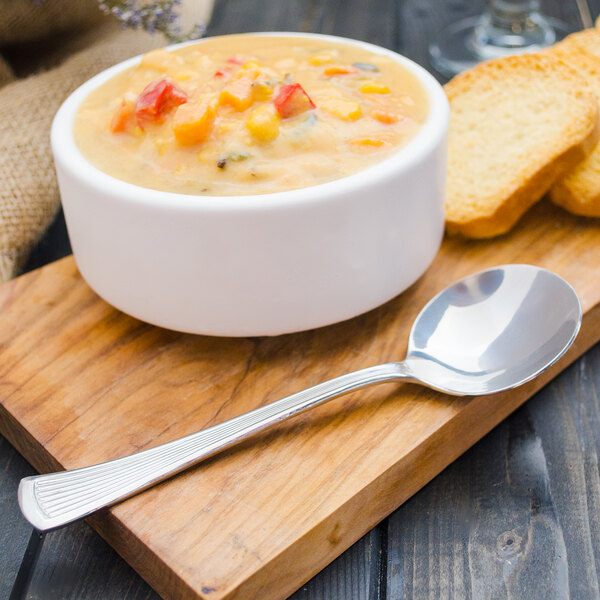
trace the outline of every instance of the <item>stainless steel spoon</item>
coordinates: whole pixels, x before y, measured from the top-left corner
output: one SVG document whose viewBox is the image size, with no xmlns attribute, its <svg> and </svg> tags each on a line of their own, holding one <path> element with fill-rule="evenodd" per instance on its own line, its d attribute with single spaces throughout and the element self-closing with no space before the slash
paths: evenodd
<svg viewBox="0 0 600 600">
<path fill-rule="evenodd" d="M 573 288 L 559 276 L 543 269 L 527 265 L 507 265 L 490 269 L 465 278 L 442 291 L 427 304 L 416 319 L 411 331 L 406 360 L 367 368 L 335 378 L 194 434 L 142 452 L 108 462 L 75 470 L 24 478 L 19 484 L 18 499 L 23 514 L 33 526 L 42 531 L 58 528 L 131 496 L 275 423 L 347 392 L 372 384 L 392 380 L 409 380 L 452 395 L 484 395 L 511 389 L 539 375 L 565 353 L 577 335 L 582 319 L 581 305 Z"/>
</svg>

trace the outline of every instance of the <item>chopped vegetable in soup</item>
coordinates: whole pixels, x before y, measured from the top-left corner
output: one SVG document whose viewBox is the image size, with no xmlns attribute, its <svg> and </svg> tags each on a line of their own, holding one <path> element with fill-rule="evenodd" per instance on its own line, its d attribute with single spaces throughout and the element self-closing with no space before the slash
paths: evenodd
<svg viewBox="0 0 600 600">
<path fill-rule="evenodd" d="M 187 194 L 216 195 L 241 195 L 279 192 L 316 185 L 353 174 L 387 158 L 403 146 L 415 135 L 428 112 L 426 95 L 416 77 L 394 59 L 348 44 L 308 38 L 235 35 L 215 38 L 173 50 L 154 50 L 143 56 L 139 65 L 120 73 L 86 97 L 75 118 L 75 139 L 81 151 L 92 164 L 114 177 L 147 188 Z"/>
</svg>

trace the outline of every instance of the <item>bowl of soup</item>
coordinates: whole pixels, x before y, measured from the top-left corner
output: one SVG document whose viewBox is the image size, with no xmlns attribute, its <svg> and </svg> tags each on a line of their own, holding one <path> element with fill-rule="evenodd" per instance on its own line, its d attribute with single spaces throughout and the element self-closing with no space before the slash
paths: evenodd
<svg viewBox="0 0 600 600">
<path fill-rule="evenodd" d="M 155 50 L 112 67 L 83 84 L 63 103 L 53 122 L 51 139 L 66 222 L 75 259 L 83 278 L 103 299 L 129 315 L 159 326 L 190 333 L 225 336 L 275 335 L 314 328 L 346 320 L 383 304 L 407 288 L 421 276 L 436 255 L 443 233 L 443 208 L 449 111 L 444 91 L 429 73 L 405 57 L 368 43 L 317 34 L 263 33 L 214 37 Z"/>
</svg>

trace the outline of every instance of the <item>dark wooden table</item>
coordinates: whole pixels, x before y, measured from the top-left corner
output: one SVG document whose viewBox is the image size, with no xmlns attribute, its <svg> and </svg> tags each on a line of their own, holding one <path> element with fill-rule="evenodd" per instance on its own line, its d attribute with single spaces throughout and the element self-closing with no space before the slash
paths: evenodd
<svg viewBox="0 0 600 600">
<path fill-rule="evenodd" d="M 512 598 L 517 599 L 600 598 L 600 477 L 598 456 L 600 451 L 600 345 L 596 346 L 384 521 L 293 595 L 293 600 L 397 600 L 403 598 Z M 40 538 L 20 515 L 16 499 L 18 481 L 35 470 L 0 436 L 0 598 L 54 600 L 154 599 L 159 597 L 87 524 L 79 523 Z M 336 34 L 364 40 L 394 49 L 428 68 L 427 43 L 446 24 L 481 10 L 483 0 L 218 0 L 208 33 L 217 34 L 257 30 L 298 30 Z M 62 213 L 32 255 L 27 268 L 32 269 L 68 254 L 70 250 Z M 586 0 L 543 0 L 545 12 L 581 29 Z M 600 0 L 587 0 L 592 19 L 600 13 Z"/>
</svg>

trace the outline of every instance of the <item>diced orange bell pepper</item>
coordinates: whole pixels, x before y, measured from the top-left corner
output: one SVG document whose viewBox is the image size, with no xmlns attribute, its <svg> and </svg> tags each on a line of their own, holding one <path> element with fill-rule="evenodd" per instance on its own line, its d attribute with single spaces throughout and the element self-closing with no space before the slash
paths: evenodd
<svg viewBox="0 0 600 600">
<path fill-rule="evenodd" d="M 357 73 L 357 69 L 351 66 L 339 65 L 331 65 L 324 68 L 324 74 L 328 76 L 337 75 L 345 75 Z"/>
<path fill-rule="evenodd" d="M 133 98 L 126 95 L 122 100 L 121 104 L 113 116 L 110 126 L 110 132 L 115 133 L 126 131 L 129 125 L 133 123 L 133 116 L 135 108 L 135 95 Z"/>
<path fill-rule="evenodd" d="M 254 98 L 252 88 L 252 79 L 247 77 L 231 80 L 221 91 L 219 97 L 219 105 L 227 105 L 231 106 L 237 111 L 243 111 L 250 107 L 254 102 Z"/>
<path fill-rule="evenodd" d="M 172 125 L 174 134 L 178 143 L 185 146 L 198 144 L 204 142 L 212 130 L 215 118 L 215 107 L 210 103 L 206 103 L 202 102 L 198 103 L 194 102 L 185 104 L 179 107 L 174 114 Z"/>
<path fill-rule="evenodd" d="M 378 121 L 385 124 L 394 124 L 400 120 L 400 116 L 391 112 L 383 110 L 377 109 L 371 110 L 371 116 Z"/>
<path fill-rule="evenodd" d="M 352 144 L 360 146 L 365 146 L 380 147 L 384 145 L 385 141 L 379 138 L 371 137 L 365 137 L 363 138 L 359 138 L 352 140 Z"/>
<path fill-rule="evenodd" d="M 385 146 L 389 146 L 391 144 L 383 139 L 376 137 L 364 137 L 351 140 L 351 145 L 354 149 L 363 151 L 372 150 Z"/>
<path fill-rule="evenodd" d="M 317 107 L 299 83 L 294 84 L 285 85 L 280 88 L 279 92 L 273 101 L 276 109 L 283 118 L 295 116 L 309 110 Z"/>
<path fill-rule="evenodd" d="M 162 79 L 151 83 L 143 90 L 137 100 L 135 108 L 135 115 L 139 126 L 143 129 L 146 124 L 152 122 L 160 123 L 169 112 L 175 107 L 188 101 L 187 95 L 174 84 L 166 79 Z"/>
</svg>

